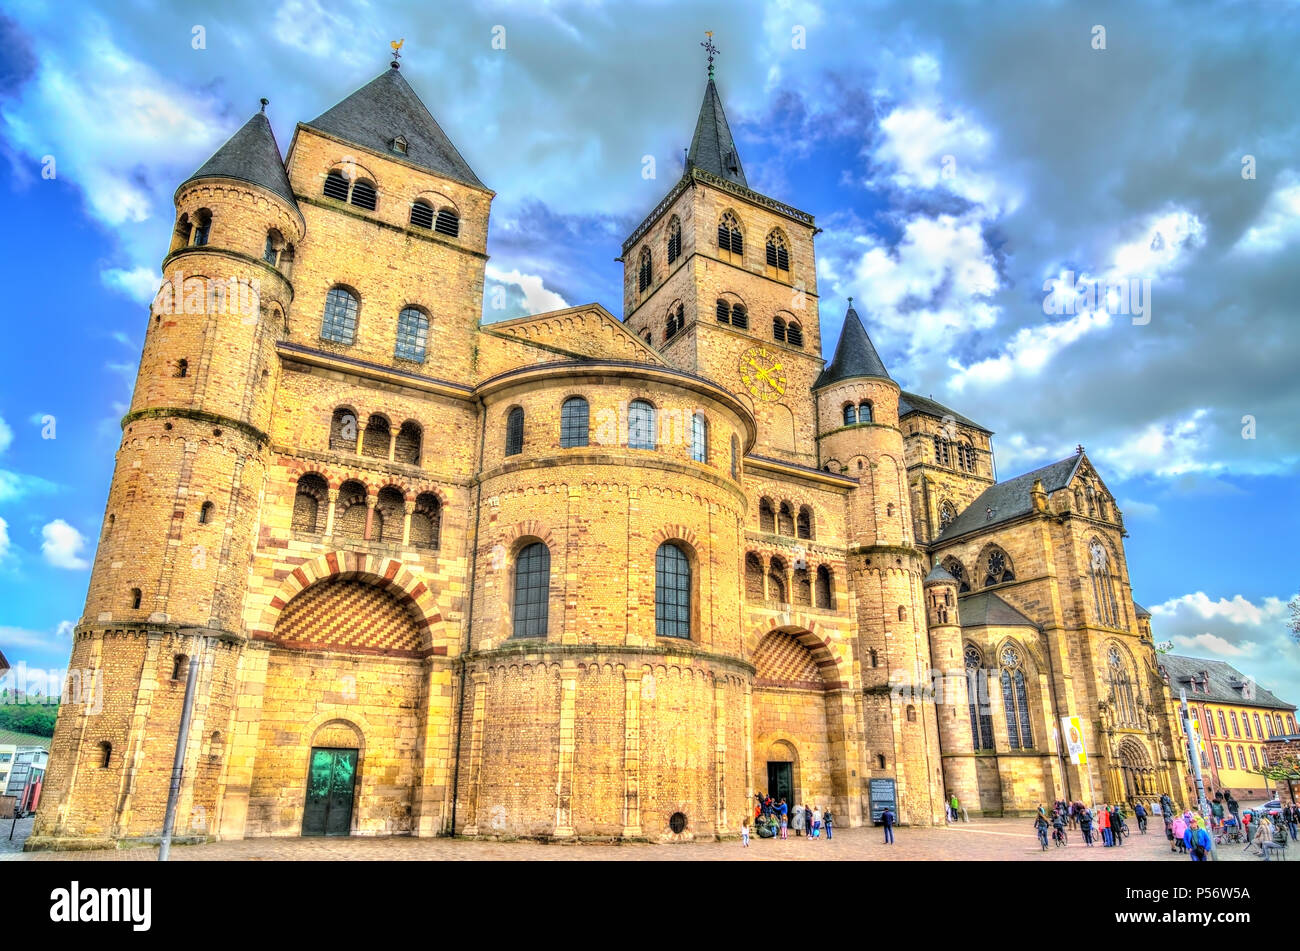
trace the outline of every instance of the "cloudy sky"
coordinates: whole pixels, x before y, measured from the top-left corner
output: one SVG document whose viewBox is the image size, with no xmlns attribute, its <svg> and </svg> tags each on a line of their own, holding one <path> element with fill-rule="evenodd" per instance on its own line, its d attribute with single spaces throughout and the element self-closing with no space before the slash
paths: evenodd
<svg viewBox="0 0 1300 951">
<path fill-rule="evenodd" d="M 387 67 L 389 39 L 405 38 L 403 71 L 481 178 L 494 190 L 488 287 L 505 286 L 508 306 L 488 320 L 595 300 L 620 313 L 619 242 L 679 176 L 704 85 L 703 31 L 714 30 L 719 83 L 751 186 L 816 215 L 823 338 L 830 350 L 852 294 L 889 369 L 906 388 L 936 397 L 994 430 L 999 473 L 1005 478 L 1086 448 L 1128 517 L 1127 550 L 1137 599 L 1152 610 L 1157 634 L 1185 653 L 1223 658 L 1300 703 L 1300 652 L 1285 632 L 1286 602 L 1300 586 L 1288 539 L 1300 532 L 1296 482 L 1300 445 L 1298 301 L 1300 297 L 1300 8 L 1293 4 L 1047 4 L 565 2 L 447 4 L 240 0 L 203 4 L 28 2 L 0 17 L 0 167 L 8 171 L 0 249 L 9 265 L 5 346 L 0 349 L 0 646 L 12 661 L 53 668 L 66 662 L 71 623 L 80 615 L 124 413 L 172 220 L 172 190 L 256 109 L 262 95 L 282 148 L 294 130 Z M 1108 292 L 1103 306 L 1073 292 L 1097 285 L 1135 289 L 1140 315 Z"/>
</svg>

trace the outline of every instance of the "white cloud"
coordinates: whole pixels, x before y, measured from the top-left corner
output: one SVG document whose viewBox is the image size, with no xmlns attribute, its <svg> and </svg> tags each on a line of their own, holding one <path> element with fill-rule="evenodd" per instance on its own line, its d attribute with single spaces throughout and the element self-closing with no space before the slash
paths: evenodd
<svg viewBox="0 0 1300 951">
<path fill-rule="evenodd" d="M 57 519 L 42 527 L 42 551 L 47 562 L 56 567 L 71 570 L 82 570 L 89 567 L 89 562 L 80 555 L 86 544 L 86 539 L 78 530 L 62 519 Z"/>
<path fill-rule="evenodd" d="M 35 494 L 50 494 L 58 488 L 56 484 L 42 478 L 0 469 L 0 503 L 13 501 L 23 497 Z"/>
<path fill-rule="evenodd" d="M 1271 253 L 1279 250 L 1300 238 L 1300 176 L 1289 169 L 1278 176 L 1278 184 L 1254 222 L 1239 239 L 1233 250 L 1237 252 L 1254 253 Z"/>
<path fill-rule="evenodd" d="M 1157 517 L 1160 508 L 1155 504 L 1138 501 L 1127 497 L 1119 502 L 1119 507 L 1126 518 L 1134 517 L 1146 519 Z"/>
<path fill-rule="evenodd" d="M 11 648 L 46 648 L 52 646 L 49 633 L 29 629 L 9 626 L 0 626 L 0 647 Z"/>
<path fill-rule="evenodd" d="M 1207 460 L 1204 451 L 1212 435 L 1209 410 L 1202 408 L 1193 411 L 1190 416 L 1180 419 L 1153 422 L 1127 436 L 1115 446 L 1098 449 L 1094 455 L 1122 479 L 1141 472 L 1162 476 L 1175 476 L 1196 472 L 1212 472 L 1222 468 L 1222 464 Z"/>
<path fill-rule="evenodd" d="M 5 519 L 0 518 L 0 561 L 4 560 L 10 549 L 10 540 L 8 534 L 8 524 Z"/>
<path fill-rule="evenodd" d="M 486 279 L 517 289 L 523 296 L 523 305 L 525 313 L 530 315 L 568 308 L 570 304 L 559 294 L 545 288 L 543 277 L 522 273 L 516 269 L 505 273 L 490 265 L 486 269 Z"/>
<path fill-rule="evenodd" d="M 1115 281 L 1135 277 L 1155 277 L 1171 272 L 1187 263 L 1186 259 L 1190 252 L 1204 246 L 1207 228 L 1197 215 L 1184 208 L 1175 207 L 1151 216 L 1135 227 L 1136 237 L 1118 246 L 1113 253 L 1113 266 L 1104 278 Z"/>
<path fill-rule="evenodd" d="M 124 294 L 140 303 L 148 304 L 152 302 L 158 291 L 161 280 L 154 268 L 141 266 L 133 269 L 113 268 L 101 272 L 101 278 L 107 286 Z"/>
<path fill-rule="evenodd" d="M 1012 336 L 1003 353 L 963 367 L 956 363 L 952 364 L 956 371 L 948 383 L 958 393 L 968 385 L 985 386 L 1005 383 L 1014 376 L 1033 377 L 1045 370 L 1057 354 L 1087 334 L 1109 327 L 1112 322 L 1110 315 L 1102 311 L 1085 311 L 1063 321 L 1021 328 Z"/>
<path fill-rule="evenodd" d="M 74 621 L 64 620 L 57 625 L 55 632 L 55 636 L 62 640 L 70 639 L 75 629 L 75 625 Z"/>
<path fill-rule="evenodd" d="M 1247 641 L 1243 646 L 1236 645 L 1219 636 L 1209 633 L 1203 633 L 1193 637 L 1181 636 L 1176 636 L 1172 640 L 1176 647 L 1183 650 L 1187 653 L 1201 652 L 1220 657 L 1233 657 L 1248 656 L 1257 645 Z"/>
<path fill-rule="evenodd" d="M 1258 605 L 1240 595 L 1235 595 L 1232 599 L 1221 598 L 1213 600 L 1203 592 L 1199 591 L 1164 602 L 1150 609 L 1153 617 L 1174 617 L 1191 614 L 1205 620 L 1221 619 L 1237 625 L 1258 625 L 1285 617 L 1287 612 L 1286 601 L 1275 597 L 1267 597 Z"/>
<path fill-rule="evenodd" d="M 13 434 L 11 427 L 7 424 L 3 418 L 0 418 L 0 453 L 4 452 L 12 442 Z"/>
</svg>

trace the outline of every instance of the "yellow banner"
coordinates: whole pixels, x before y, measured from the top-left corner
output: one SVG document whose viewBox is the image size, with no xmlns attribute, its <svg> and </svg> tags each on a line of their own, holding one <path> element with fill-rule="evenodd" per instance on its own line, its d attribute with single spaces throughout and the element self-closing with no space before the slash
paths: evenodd
<svg viewBox="0 0 1300 951">
<path fill-rule="evenodd" d="M 1083 733 L 1080 718 L 1077 716 L 1061 717 L 1062 734 L 1071 762 L 1080 765 L 1086 764 L 1087 760 Z"/>
</svg>

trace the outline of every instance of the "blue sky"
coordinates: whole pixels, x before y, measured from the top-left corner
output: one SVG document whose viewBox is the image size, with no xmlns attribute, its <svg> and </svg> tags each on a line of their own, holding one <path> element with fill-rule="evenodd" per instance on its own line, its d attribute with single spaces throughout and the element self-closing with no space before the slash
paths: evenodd
<svg viewBox="0 0 1300 951">
<path fill-rule="evenodd" d="M 283 149 L 293 130 L 387 67 L 389 40 L 404 37 L 404 73 L 496 198 L 491 219 L 489 287 L 504 286 L 507 306 L 487 320 L 593 301 L 621 312 L 620 241 L 678 177 L 704 86 L 703 30 L 715 31 L 719 84 L 751 186 L 816 215 L 824 343 L 832 348 L 851 294 L 888 366 L 905 387 L 937 398 L 992 429 L 1003 478 L 1086 448 L 1126 514 L 1134 593 L 1181 652 L 1224 659 L 1300 703 L 1300 650 L 1285 633 L 1286 603 L 1300 586 L 1288 543 L 1300 530 L 1296 479 L 1300 448 L 1299 342 L 1294 302 L 1300 298 L 1300 63 L 1300 12 L 1286 4 L 953 4 L 581 2 L 479 3 L 461 13 L 421 3 L 269 2 L 95 4 L 30 2 L 0 17 L 0 166 L 7 170 L 0 249 L 10 266 L 7 330 L 0 354 L 0 650 L 37 668 L 62 667 L 81 611 L 118 439 L 172 218 L 171 191 L 253 112 L 262 96 Z M 1149 321 L 1099 311 L 1047 314 L 1043 292 L 1066 271 L 1103 281 L 1150 281 Z M 655 157 L 655 178 L 643 178 L 644 156 Z"/>
</svg>

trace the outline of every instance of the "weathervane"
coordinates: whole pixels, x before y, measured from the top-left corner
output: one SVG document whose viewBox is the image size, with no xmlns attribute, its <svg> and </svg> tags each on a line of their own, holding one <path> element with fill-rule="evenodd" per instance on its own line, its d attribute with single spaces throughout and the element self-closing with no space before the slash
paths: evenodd
<svg viewBox="0 0 1300 951">
<path fill-rule="evenodd" d="M 400 50 L 404 42 L 404 38 L 395 41 L 391 41 L 390 45 L 392 49 L 393 59 L 390 65 L 395 69 L 400 68 L 399 62 L 401 55 Z"/>
<path fill-rule="evenodd" d="M 707 40 L 699 44 L 705 49 L 708 54 L 708 74 L 711 80 L 714 76 L 714 68 L 713 64 L 714 56 L 720 51 L 712 44 L 712 31 L 706 31 Z"/>
</svg>

